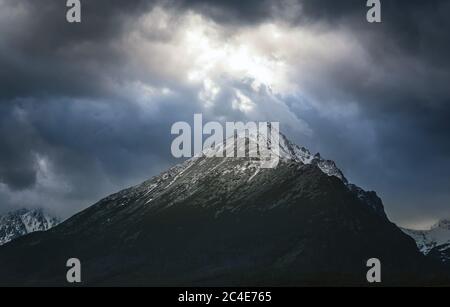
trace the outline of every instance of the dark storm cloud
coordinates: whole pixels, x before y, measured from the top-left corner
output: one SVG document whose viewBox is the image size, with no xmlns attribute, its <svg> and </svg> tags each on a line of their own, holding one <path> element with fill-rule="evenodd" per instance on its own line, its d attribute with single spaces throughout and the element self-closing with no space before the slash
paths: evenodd
<svg viewBox="0 0 450 307">
<path fill-rule="evenodd" d="M 140 72 L 128 67 L 124 60 L 126 51 L 115 43 L 120 40 L 125 28 L 132 27 L 141 15 L 152 9 L 153 1 L 82 1 L 82 24 L 68 24 L 65 19 L 65 1 L 1 1 L 0 27 L 2 31 L 0 42 L 0 183 L 3 194 L 0 211 L 13 205 L 28 206 L 66 207 L 55 211 L 64 215 L 78 210 L 99 198 L 126 186 L 145 179 L 169 166 L 171 162 L 169 138 L 165 137 L 170 129 L 170 123 L 176 121 L 172 109 L 176 108 L 189 114 L 193 105 L 179 104 L 185 99 L 193 100 L 192 93 L 181 91 L 182 98 L 174 94 L 167 98 L 161 97 L 148 101 L 149 107 L 135 104 L 133 93 L 124 92 L 116 85 L 138 80 Z M 39 163 L 40 159 L 45 159 L 51 167 L 51 174 L 43 174 L 42 183 L 38 179 L 42 167 Z M 159 109 L 152 109 L 152 104 L 164 106 Z"/>
<path fill-rule="evenodd" d="M 172 112 L 174 105 L 167 101 L 167 109 L 158 110 L 158 116 L 147 114 L 139 107 L 126 101 L 79 100 L 55 98 L 50 100 L 28 99 L 16 102 L 13 107 L 1 105 L 2 117 L 0 135 L 2 149 L 0 153 L 0 183 L 4 183 L 10 192 L 19 195 L 19 201 L 23 198 L 20 194 L 32 195 L 32 199 L 26 198 L 27 203 L 20 206 L 42 206 L 64 216 L 88 205 L 104 196 L 148 178 L 152 174 L 156 174 L 165 169 L 175 162 L 170 157 L 170 138 L 160 136 L 166 136 L 170 130 L 170 123 L 178 120 Z M 44 159 L 49 163 L 50 173 L 46 174 L 39 164 L 39 159 Z M 189 106 L 183 109 L 187 113 L 193 113 Z M 10 203 L 6 202 L 1 205 L 10 209 Z M 41 182 L 36 178 L 43 172 Z M 48 204 L 46 198 L 53 200 Z M 180 98 L 170 97 L 176 100 Z"/>
<path fill-rule="evenodd" d="M 352 33 L 363 44 L 375 66 L 380 65 L 386 72 L 387 79 L 380 85 L 363 87 L 355 83 L 352 93 L 383 97 L 387 104 L 379 103 L 373 105 L 383 107 L 387 105 L 397 107 L 396 100 L 401 100 L 407 96 L 410 91 L 415 100 L 407 103 L 420 103 L 419 99 L 436 99 L 437 103 L 446 102 L 449 96 L 448 84 L 450 67 L 450 61 L 448 55 L 450 51 L 450 20 L 447 15 L 450 10 L 450 2 L 442 0 L 420 1 L 382 1 L 382 24 L 370 24 L 364 21 L 366 8 L 360 4 L 365 1 L 332 1 L 321 0 L 317 1 L 304 1 L 303 13 L 316 22 L 324 21 L 332 26 L 338 24 Z"/>
<path fill-rule="evenodd" d="M 227 7 L 231 13 L 242 11 L 236 7 L 237 2 L 231 1 L 224 4 L 217 2 L 217 8 L 212 8 L 210 4 L 192 1 L 148 0 L 132 0 L 128 1 L 112 0 L 82 1 L 82 22 L 78 24 L 69 24 L 65 18 L 67 8 L 63 0 L 22 1 L 4 0 L 0 22 L 2 37 L 0 41 L 0 83 L 0 102 L 18 97 L 43 96 L 103 97 L 109 94 L 109 78 L 123 78 L 126 73 L 122 69 L 126 50 L 114 44 L 139 18 L 157 5 L 173 8 L 174 12 L 190 9 L 200 11 L 207 10 L 211 13 L 216 12 L 220 15 L 229 16 L 221 13 L 221 7 Z M 249 4 L 242 14 L 254 13 Z M 266 10 L 265 6 L 258 6 Z"/>
<path fill-rule="evenodd" d="M 121 64 L 121 51 L 114 48 L 111 43 L 123 30 L 126 24 L 147 10 L 152 2 L 139 0 L 123 1 L 82 1 L 82 14 L 83 22 L 79 24 L 69 24 L 65 18 L 66 9 L 65 1 L 50 0 L 34 1 L 27 0 L 21 1 L 5 0 L 0 22 L 2 33 L 2 37 L 0 41 L 0 81 L 2 85 L 0 92 L 0 99 L 9 99 L 19 96 L 24 97 L 36 95 L 72 95 L 76 96 L 85 95 L 104 95 L 104 77 L 108 72 L 114 74 L 115 68 Z"/>
<path fill-rule="evenodd" d="M 35 168 L 35 160 L 30 149 L 36 146 L 38 142 L 34 138 L 34 134 L 30 127 L 20 119 L 20 114 L 13 109 L 0 105 L 0 133 L 1 145 L 0 156 L 0 182 L 6 182 L 13 189 L 22 189 L 33 185 L 36 179 Z"/>
<path fill-rule="evenodd" d="M 200 12 L 220 23 L 236 25 L 246 25 L 284 17 L 288 12 L 291 19 L 282 21 L 301 24 L 324 24 L 334 28 L 336 24 L 345 27 L 363 40 L 374 61 L 386 66 L 394 64 L 386 61 L 386 52 L 393 54 L 400 52 L 420 59 L 422 64 L 438 69 L 445 74 L 448 70 L 449 62 L 445 56 L 450 50 L 450 41 L 447 29 L 450 28 L 450 22 L 446 15 L 450 5 L 447 1 L 382 1 L 383 23 L 374 25 L 365 22 L 366 5 L 364 1 L 351 0 L 343 1 L 320 0 L 316 1 L 307 0 L 303 1 L 288 0 L 282 1 L 213 1 L 209 0 L 163 1 L 146 1 L 142 0 L 122 1 L 83 1 L 83 23 L 75 25 L 70 24 L 65 21 L 65 1 L 48 0 L 40 1 L 18 1 L 7 0 L 5 16 L 1 24 L 4 34 L 0 43 L 0 81 L 3 86 L 0 90 L 0 98 L 12 98 L 18 96 L 46 95 L 103 96 L 108 89 L 108 76 L 117 76 L 124 73 L 121 68 L 124 64 L 124 51 L 112 43 L 127 29 L 127 25 L 136 21 L 141 15 L 149 10 L 155 3 L 184 10 L 188 9 Z M 355 90 L 364 92 L 374 89 L 360 88 L 356 86 Z M 8 9 L 17 13 L 7 19 Z"/>
<path fill-rule="evenodd" d="M 402 46 L 411 51 L 424 46 L 421 45 L 431 43 L 430 48 L 436 47 L 448 47 L 449 43 L 445 34 L 445 29 L 450 23 L 446 17 L 449 7 L 448 1 L 442 0 L 432 0 L 428 1 L 414 0 L 382 1 L 382 24 L 370 24 L 365 22 L 366 13 L 368 9 L 365 5 L 366 1 L 358 0 L 335 1 L 327 0 L 307 0 L 302 2 L 302 11 L 308 22 L 325 22 L 334 25 L 348 24 L 353 26 L 355 30 L 360 29 L 370 29 L 371 31 L 382 32 L 387 37 L 391 37 Z M 443 51 L 440 48 L 436 52 Z"/>
</svg>

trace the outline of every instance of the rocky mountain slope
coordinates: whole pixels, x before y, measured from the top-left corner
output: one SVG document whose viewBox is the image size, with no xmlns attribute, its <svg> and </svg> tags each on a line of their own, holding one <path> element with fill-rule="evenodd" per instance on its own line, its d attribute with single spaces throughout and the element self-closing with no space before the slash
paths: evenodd
<svg viewBox="0 0 450 307">
<path fill-rule="evenodd" d="M 20 209 L 0 216 L 0 245 L 2 245 L 21 236 L 37 231 L 46 231 L 59 223 L 58 219 L 46 213 L 41 209 Z"/>
<path fill-rule="evenodd" d="M 66 262 L 68 258 L 79 258 L 82 264 L 82 279 L 85 285 L 109 285 L 190 286 L 194 285 L 219 286 L 340 285 L 366 285 L 366 261 L 370 258 L 380 258 L 383 268 L 383 285 L 426 284 L 445 284 L 449 280 L 439 275 L 440 265 L 420 254 L 413 240 L 387 219 L 380 200 L 374 192 L 367 192 L 357 186 L 349 184 L 334 162 L 324 159 L 292 143 L 281 136 L 280 163 L 273 169 L 261 168 L 257 158 L 208 158 L 204 156 L 193 158 L 141 184 L 107 197 L 49 231 L 30 235 L 0 247 L 0 279 L 0 283 L 11 285 L 66 285 Z"/>
</svg>

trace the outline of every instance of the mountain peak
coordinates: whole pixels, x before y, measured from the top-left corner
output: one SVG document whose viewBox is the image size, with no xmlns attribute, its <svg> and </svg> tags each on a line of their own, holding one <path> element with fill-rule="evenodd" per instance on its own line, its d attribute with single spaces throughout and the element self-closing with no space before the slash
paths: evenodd
<svg viewBox="0 0 450 307">
<path fill-rule="evenodd" d="M 375 192 L 370 191 L 366 191 L 357 185 L 349 183 L 343 173 L 337 166 L 333 160 L 324 159 L 320 153 L 312 154 L 307 148 L 298 145 L 289 140 L 284 134 L 271 127 L 272 132 L 278 132 L 279 150 L 270 149 L 272 154 L 278 155 L 280 162 L 288 163 L 292 162 L 304 165 L 312 165 L 317 167 L 323 173 L 331 177 L 336 177 L 342 181 L 349 191 L 355 195 L 362 203 L 373 209 L 376 214 L 385 219 L 387 218 L 382 201 Z M 198 158 L 211 157 L 217 157 L 218 152 L 222 155 L 234 146 L 239 147 L 239 150 L 248 154 L 250 140 L 259 146 L 266 146 L 271 138 L 257 129 L 251 129 L 238 131 L 235 135 L 219 144 L 215 144 L 210 148 L 203 151 L 201 157 L 197 156 L 183 163 L 172 168 L 160 176 L 173 178 L 170 185 L 181 178 L 184 172 L 197 162 Z M 252 169 L 254 173 L 249 180 L 260 174 L 260 163 L 254 158 L 240 158 L 239 168 L 246 169 Z M 212 169 L 215 169 L 226 161 L 215 162 L 211 164 Z M 248 165 L 242 165 L 242 163 L 248 163 Z M 233 138 L 234 142 L 228 141 Z"/>
<path fill-rule="evenodd" d="M 315 283 L 329 284 L 331 275 L 345 276 L 339 284 L 365 282 L 366 273 L 360 274 L 369 256 L 378 255 L 388 267 L 397 268 L 398 280 L 402 279 L 402 272 L 411 272 L 425 263 L 413 243 L 385 218 L 381 218 L 372 208 L 368 197 L 376 195 L 359 189 L 353 189 L 336 178 L 327 175 L 317 166 L 327 161 L 312 157 L 308 161 L 308 151 L 282 139 L 282 147 L 291 158 L 270 169 L 260 168 L 254 160 L 247 158 L 217 158 L 195 157 L 141 184 L 109 196 L 69 219 L 52 231 L 30 236 L 0 249 L 0 276 L 13 283 L 31 279 L 37 282 L 57 282 L 66 274 L 65 265 L 55 271 L 49 270 L 62 255 L 77 256 L 84 260 L 85 273 L 92 282 L 125 284 L 133 279 L 149 285 L 157 283 L 171 285 L 196 284 L 203 279 L 209 285 L 231 282 L 235 285 L 261 284 L 268 285 Z M 38 272 L 20 269 L 25 264 L 32 268 L 39 268 Z M 35 254 L 46 256 L 36 261 Z M 310 164 L 301 162 L 302 157 Z"/>
<path fill-rule="evenodd" d="M 58 224 L 60 220 L 48 214 L 42 209 L 37 208 L 31 209 L 22 208 L 0 216 L 0 246 L 18 237 L 37 231 L 45 231 Z"/>
<path fill-rule="evenodd" d="M 334 176 L 338 178 L 346 184 L 349 183 L 342 172 L 337 166 L 335 162 L 331 160 L 323 159 L 320 153 L 312 154 L 307 148 L 298 145 L 289 140 L 284 134 L 271 127 L 272 133 L 278 133 L 279 149 L 275 150 L 273 146 L 270 146 L 271 138 L 257 129 L 254 129 L 238 131 L 235 135 L 227 139 L 223 142 L 203 151 L 202 155 L 210 157 L 215 156 L 219 153 L 222 154 L 231 148 L 228 147 L 234 146 L 238 147 L 238 150 L 248 153 L 249 149 L 249 143 L 257 144 L 260 149 L 262 145 L 270 148 L 271 154 L 278 156 L 279 159 L 286 162 L 291 161 L 300 162 L 304 164 L 312 164 L 318 166 L 323 173 L 329 176 Z M 234 138 L 234 142 L 229 141 Z"/>
<path fill-rule="evenodd" d="M 58 282 L 58 276 L 64 276 L 66 267 L 62 266 L 60 271 L 48 270 L 61 255 L 76 255 L 85 261 L 86 274 L 95 282 L 109 282 L 121 284 L 134 279 L 151 285 L 156 282 L 170 285 L 191 284 L 202 280 L 216 284 L 227 281 L 237 285 L 250 285 L 265 279 L 269 285 L 290 284 L 297 285 L 314 282 L 329 284 L 331 275 L 348 276 L 339 284 L 365 282 L 366 273 L 360 274 L 368 257 L 375 255 L 383 259 L 383 264 L 398 269 L 399 279 L 403 278 L 401 274 L 423 268 L 424 260 L 411 241 L 385 217 L 381 201 L 374 192 L 367 192 L 356 186 L 348 184 L 334 162 L 312 154 L 306 148 L 295 145 L 281 134 L 279 154 L 282 158 L 275 168 L 262 168 L 256 159 L 244 157 L 228 158 L 198 156 L 177 165 L 137 186 L 126 189 L 105 198 L 69 219 L 53 230 L 26 237 L 0 249 L 0 274 L 13 282 L 26 280 Z M 40 272 L 22 270 L 24 263 L 33 268 L 38 267 Z M 36 262 L 35 254 L 46 255 Z"/>
<path fill-rule="evenodd" d="M 438 249 L 443 246 L 448 246 L 450 243 L 450 219 L 443 219 L 439 221 L 428 230 L 422 230 L 402 229 L 403 231 L 415 240 L 418 247 L 421 252 L 425 254 L 429 254 L 432 250 L 436 248 Z"/>
</svg>

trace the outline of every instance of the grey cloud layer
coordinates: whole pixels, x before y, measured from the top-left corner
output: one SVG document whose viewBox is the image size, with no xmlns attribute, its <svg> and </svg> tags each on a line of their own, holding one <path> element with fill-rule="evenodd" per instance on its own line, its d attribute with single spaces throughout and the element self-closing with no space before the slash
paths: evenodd
<svg viewBox="0 0 450 307">
<path fill-rule="evenodd" d="M 450 26 L 448 1 L 382 1 L 383 24 L 368 24 L 365 20 L 365 1 L 288 0 L 284 1 L 210 1 L 206 0 L 180 1 L 83 1 L 83 22 L 77 26 L 66 23 L 64 1 L 22 1 L 0 0 L 0 120 L 0 211 L 16 205 L 46 205 L 66 215 L 119 188 L 146 178 L 174 162 L 169 156 L 170 126 L 175 120 L 189 120 L 194 112 L 204 112 L 208 118 L 240 120 L 273 117 L 289 123 L 285 129 L 297 141 L 337 161 L 351 179 L 380 193 L 386 201 L 390 215 L 401 223 L 418 222 L 450 214 L 448 185 L 450 169 L 450 100 L 449 80 Z M 190 23 L 189 12 L 203 16 L 204 30 L 213 31 L 216 38 L 211 44 L 221 42 L 239 45 L 247 32 L 249 43 L 262 55 L 281 51 L 290 83 L 300 86 L 295 92 L 272 91 L 263 85 L 252 91 L 253 80 L 223 75 L 222 67 L 214 68 L 213 86 L 221 87 L 220 93 L 211 99 L 211 90 L 199 83 L 189 83 L 183 77 L 192 64 L 184 46 L 183 28 Z M 252 37 L 259 26 L 266 23 L 280 24 L 293 38 L 283 40 L 278 47 Z M 251 113 L 232 106 L 237 91 L 250 98 L 257 105 Z"/>
</svg>

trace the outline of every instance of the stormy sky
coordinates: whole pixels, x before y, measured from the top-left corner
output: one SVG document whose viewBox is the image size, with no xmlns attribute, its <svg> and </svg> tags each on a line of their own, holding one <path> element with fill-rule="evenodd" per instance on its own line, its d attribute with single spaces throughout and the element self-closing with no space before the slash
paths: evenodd
<svg viewBox="0 0 450 307">
<path fill-rule="evenodd" d="M 65 0 L 0 0 L 0 213 L 22 207 L 42 207 L 65 218 L 111 193 L 140 182 L 179 162 L 170 154 L 170 125 L 179 120 L 192 121 L 193 113 L 202 113 L 206 120 L 231 121 L 279 121 L 281 129 L 291 140 L 336 161 L 349 180 L 367 189 L 376 191 L 383 199 L 388 216 L 395 222 L 405 226 L 424 227 L 438 219 L 450 216 L 450 21 L 450 2 L 443 0 L 382 1 L 382 23 L 369 24 L 366 20 L 366 0 L 302 0 L 228 0 L 156 1 L 82 0 L 82 23 L 67 24 Z"/>
</svg>

